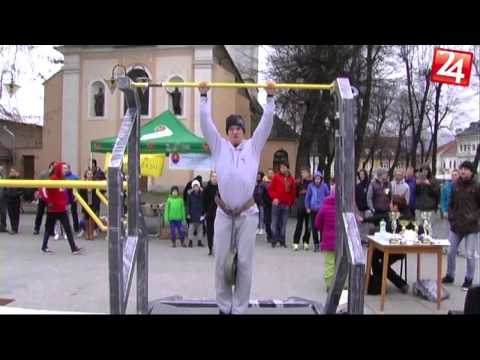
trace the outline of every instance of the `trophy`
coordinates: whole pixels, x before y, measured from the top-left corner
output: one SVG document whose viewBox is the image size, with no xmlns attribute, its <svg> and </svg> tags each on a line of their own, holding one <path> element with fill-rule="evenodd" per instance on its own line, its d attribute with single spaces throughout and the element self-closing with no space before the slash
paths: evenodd
<svg viewBox="0 0 480 360">
<path fill-rule="evenodd" d="M 390 242 L 393 243 L 397 243 L 399 240 L 396 234 L 397 224 L 397 222 L 398 218 L 399 220 L 400 214 L 399 212 L 393 212 L 393 211 L 389 213 L 389 217 L 391 221 L 391 227 L 393 235 Z"/>
<path fill-rule="evenodd" d="M 422 211 L 421 214 L 421 218 L 423 221 L 423 227 L 424 231 L 423 238 L 423 243 L 431 243 L 432 238 L 431 235 L 432 226 L 431 225 L 431 220 L 432 212 Z"/>
<path fill-rule="evenodd" d="M 401 233 L 405 233 L 406 229 L 406 228 L 410 222 L 411 221 L 403 219 L 399 221 L 399 222 L 401 226 Z"/>
</svg>

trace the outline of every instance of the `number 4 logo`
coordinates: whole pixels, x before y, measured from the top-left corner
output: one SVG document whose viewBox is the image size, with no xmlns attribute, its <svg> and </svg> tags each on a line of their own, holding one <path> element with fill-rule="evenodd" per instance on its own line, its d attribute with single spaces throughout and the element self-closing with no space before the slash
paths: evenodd
<svg viewBox="0 0 480 360">
<path fill-rule="evenodd" d="M 431 80 L 435 82 L 443 83 L 462 86 L 468 86 L 470 81 L 471 69 L 473 58 L 473 53 L 461 51 L 436 48 L 434 52 Z"/>
</svg>

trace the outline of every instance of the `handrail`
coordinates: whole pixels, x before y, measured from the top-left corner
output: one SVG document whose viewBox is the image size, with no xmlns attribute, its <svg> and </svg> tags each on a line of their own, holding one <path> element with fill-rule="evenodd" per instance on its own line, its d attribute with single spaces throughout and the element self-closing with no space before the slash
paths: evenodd
<svg viewBox="0 0 480 360">
<path fill-rule="evenodd" d="M 97 187 L 96 192 L 96 194 L 103 203 L 108 206 L 108 201 L 101 191 Z"/>
<path fill-rule="evenodd" d="M 104 225 L 102 221 L 98 218 L 94 211 L 92 210 L 88 204 L 82 197 L 76 188 L 74 189 L 73 190 L 73 194 L 82 207 L 86 210 L 89 215 L 94 221 L 102 231 L 107 231 L 108 227 Z"/>
<path fill-rule="evenodd" d="M 0 187 L 17 188 L 57 188 L 80 189 L 96 189 L 107 190 L 107 180 L 38 180 L 16 179 L 0 179 Z M 127 182 L 124 182 L 124 188 L 127 189 Z"/>
</svg>

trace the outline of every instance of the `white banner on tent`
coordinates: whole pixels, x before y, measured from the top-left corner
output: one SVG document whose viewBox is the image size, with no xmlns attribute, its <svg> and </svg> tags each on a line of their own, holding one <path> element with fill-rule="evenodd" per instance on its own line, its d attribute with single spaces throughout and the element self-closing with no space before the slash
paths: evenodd
<svg viewBox="0 0 480 360">
<path fill-rule="evenodd" d="M 188 154 L 171 154 L 169 157 L 169 168 L 175 170 L 186 170 L 211 171 L 213 168 L 213 163 L 211 155 L 207 154 L 199 154 L 192 153 Z M 172 161 L 176 157 L 176 162 Z"/>
</svg>

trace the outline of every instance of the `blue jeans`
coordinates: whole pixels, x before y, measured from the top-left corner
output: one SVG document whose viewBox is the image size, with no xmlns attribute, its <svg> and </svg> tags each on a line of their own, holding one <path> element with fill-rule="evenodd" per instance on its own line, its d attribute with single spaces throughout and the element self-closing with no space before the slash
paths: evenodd
<svg viewBox="0 0 480 360">
<path fill-rule="evenodd" d="M 284 245 L 286 241 L 286 228 L 288 219 L 289 211 L 289 207 L 284 205 L 280 205 L 278 206 L 272 205 L 272 223 L 271 225 L 273 238 L 272 239 L 273 244 L 279 242 Z"/>
<path fill-rule="evenodd" d="M 259 218 L 259 222 L 257 228 L 258 229 L 263 229 L 265 228 L 264 217 L 264 210 L 263 206 L 258 205 L 259 214 L 258 212 Z"/>
<path fill-rule="evenodd" d="M 463 236 L 459 235 L 450 230 L 449 234 L 449 238 L 450 246 L 448 254 L 447 263 L 447 275 L 448 275 L 454 278 L 455 276 L 456 263 L 456 259 L 458 248 L 462 239 L 465 243 L 465 250 L 467 265 L 466 278 L 473 280 L 474 276 L 476 259 L 474 258 L 478 255 L 480 238 L 479 237 L 479 233 L 473 233 Z"/>
<path fill-rule="evenodd" d="M 177 234 L 176 234 L 178 231 L 178 235 L 181 242 L 185 241 L 184 240 L 185 233 L 184 232 L 183 225 L 181 220 L 171 220 L 170 222 L 171 238 L 174 243 L 176 240 Z"/>
</svg>

